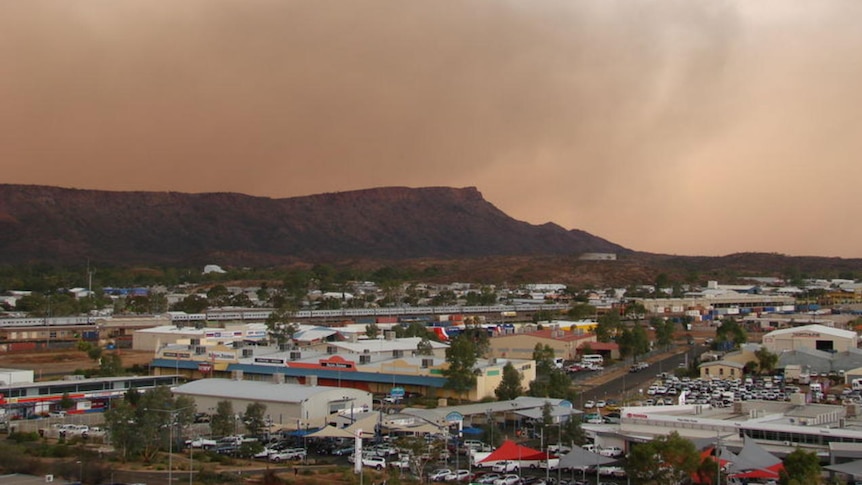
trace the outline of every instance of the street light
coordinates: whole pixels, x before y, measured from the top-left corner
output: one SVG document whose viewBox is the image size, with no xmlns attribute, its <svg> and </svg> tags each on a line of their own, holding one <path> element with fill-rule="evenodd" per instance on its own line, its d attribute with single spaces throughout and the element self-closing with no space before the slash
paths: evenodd
<svg viewBox="0 0 862 485">
<path fill-rule="evenodd" d="M 173 429 L 176 419 L 176 415 L 181 411 L 194 408 L 194 405 L 176 409 L 148 409 L 157 412 L 164 412 L 169 414 L 169 449 L 168 484 L 173 485 L 172 469 L 173 441 Z M 190 484 L 192 479 L 190 471 Z"/>
</svg>

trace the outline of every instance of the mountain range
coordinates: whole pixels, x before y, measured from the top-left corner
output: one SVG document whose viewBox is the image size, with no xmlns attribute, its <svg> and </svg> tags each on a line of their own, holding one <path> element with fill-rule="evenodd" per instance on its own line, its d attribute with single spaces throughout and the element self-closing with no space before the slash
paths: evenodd
<svg viewBox="0 0 862 485">
<path fill-rule="evenodd" d="M 513 219 L 485 200 L 477 188 L 418 188 L 390 187 L 278 199 L 228 193 L 122 192 L 8 184 L 0 186 L 0 263 L 48 262 L 65 263 L 89 260 L 114 264 L 199 264 L 211 262 L 236 265 L 277 264 L 314 260 L 344 260 L 349 259 L 402 260 L 418 258 L 454 259 L 499 256 L 576 256 L 586 252 L 633 253 L 628 249 L 580 230 L 567 230 L 554 224 L 535 225 Z"/>
</svg>

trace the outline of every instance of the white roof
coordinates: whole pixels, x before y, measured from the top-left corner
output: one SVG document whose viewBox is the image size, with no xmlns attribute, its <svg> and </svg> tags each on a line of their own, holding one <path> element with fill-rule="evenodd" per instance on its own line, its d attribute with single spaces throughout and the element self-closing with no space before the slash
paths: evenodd
<svg viewBox="0 0 862 485">
<path fill-rule="evenodd" d="M 838 329 L 817 324 L 803 326 L 780 329 L 768 333 L 763 337 L 772 337 L 790 335 L 801 332 L 813 332 L 830 335 L 835 337 L 852 339 L 856 339 L 859 335 L 854 331 Z"/>
<path fill-rule="evenodd" d="M 369 353 L 383 352 L 390 352 L 394 350 L 411 351 L 416 350 L 419 343 L 422 339 L 419 337 L 409 337 L 390 340 L 383 339 L 365 340 L 354 342 L 333 342 L 329 344 L 343 350 L 353 353 L 364 353 L 367 349 Z M 431 345 L 433 349 L 443 349 L 448 348 L 448 345 L 430 340 Z"/>
<path fill-rule="evenodd" d="M 241 399 L 268 402 L 299 403 L 313 396 L 323 393 L 332 393 L 337 394 L 337 399 L 343 396 L 354 397 L 364 397 L 371 398 L 370 393 L 357 389 L 322 386 L 311 386 L 285 383 L 279 384 L 268 382 L 222 379 L 200 379 L 177 387 L 172 390 L 175 394 L 192 395 L 230 399 Z"/>
</svg>

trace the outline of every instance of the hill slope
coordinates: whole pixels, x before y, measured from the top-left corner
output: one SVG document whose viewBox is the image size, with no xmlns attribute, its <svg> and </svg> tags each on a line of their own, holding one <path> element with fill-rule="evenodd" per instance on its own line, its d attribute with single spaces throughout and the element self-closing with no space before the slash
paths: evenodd
<svg viewBox="0 0 862 485">
<path fill-rule="evenodd" d="M 83 258 L 114 263 L 203 263 L 217 258 L 221 263 L 238 264 L 279 263 L 312 259 L 376 258 L 393 260 L 422 257 L 452 258 L 509 255 L 571 255 L 589 251 L 608 252 L 629 252 L 620 246 L 578 230 L 568 231 L 554 224 L 534 225 L 512 219 L 488 202 L 475 188 L 383 188 L 282 199 L 262 198 L 233 193 L 113 192 L 38 186 L 0 185 L 0 262 L 50 261 L 65 262 Z"/>
</svg>

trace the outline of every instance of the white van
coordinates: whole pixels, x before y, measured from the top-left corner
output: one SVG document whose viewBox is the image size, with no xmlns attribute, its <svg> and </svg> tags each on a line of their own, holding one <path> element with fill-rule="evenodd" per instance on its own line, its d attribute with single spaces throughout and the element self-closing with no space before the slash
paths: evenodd
<svg viewBox="0 0 862 485">
<path fill-rule="evenodd" d="M 862 379 L 853 379 L 851 384 L 852 386 L 852 390 L 856 391 L 857 390 L 862 390 Z"/>
<path fill-rule="evenodd" d="M 587 355 L 582 355 L 581 362 L 585 364 L 596 364 L 603 365 L 604 361 L 603 356 L 599 354 L 591 354 Z"/>
</svg>

